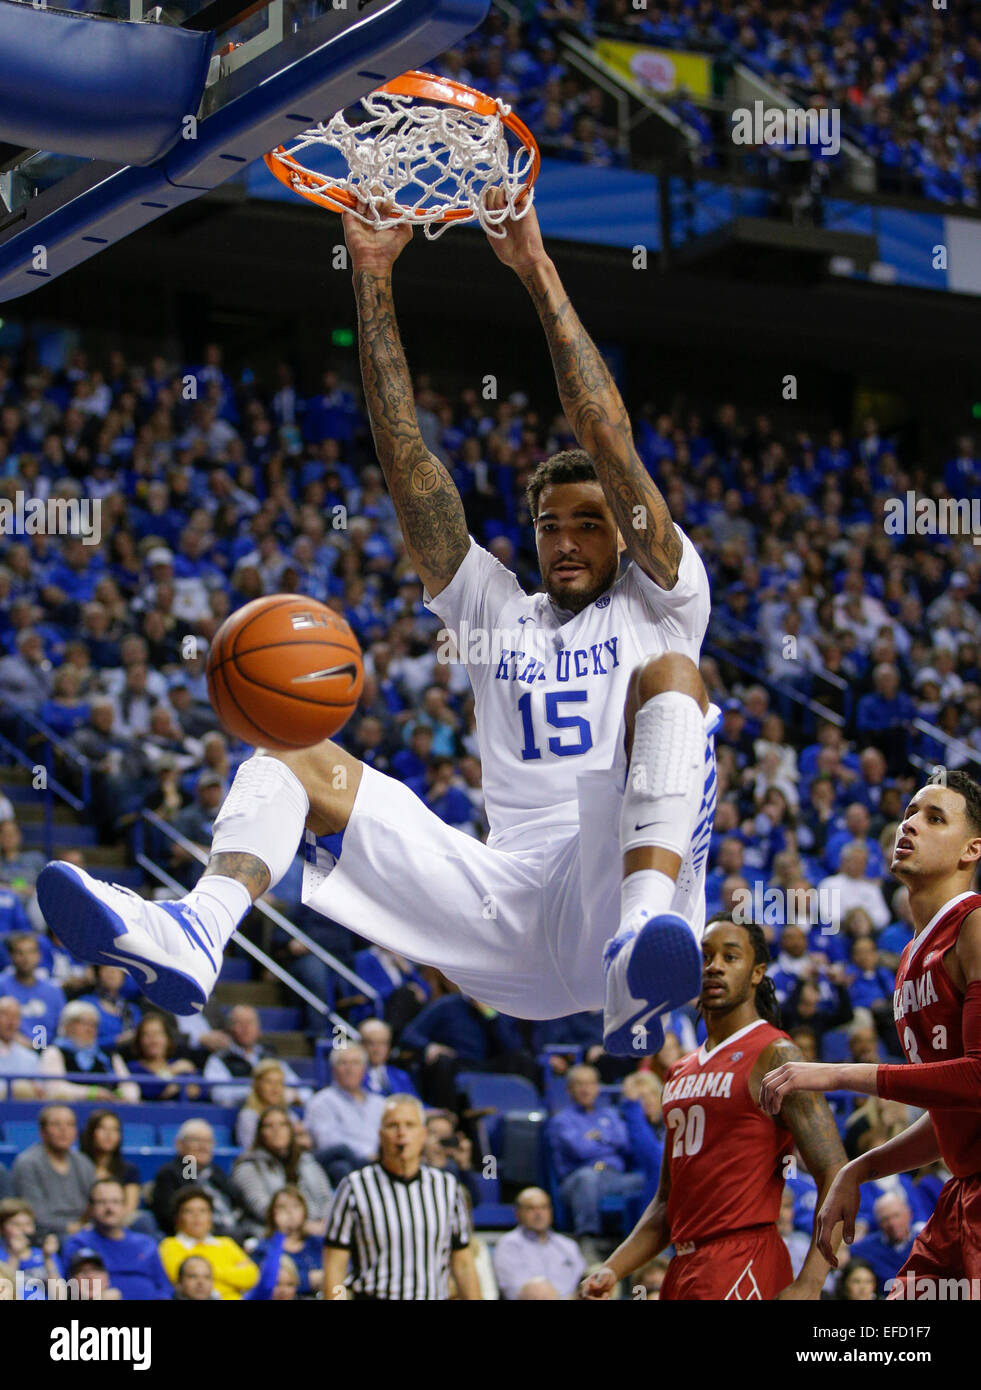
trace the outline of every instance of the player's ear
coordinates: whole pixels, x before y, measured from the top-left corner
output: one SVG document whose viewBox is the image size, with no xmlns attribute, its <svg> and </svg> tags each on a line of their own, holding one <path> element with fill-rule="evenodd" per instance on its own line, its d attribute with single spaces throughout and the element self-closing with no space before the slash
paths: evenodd
<svg viewBox="0 0 981 1390">
<path fill-rule="evenodd" d="M 617 543 L 617 549 L 618 559 L 621 558 L 626 549 L 626 543 L 618 527 L 616 531 Z"/>
</svg>

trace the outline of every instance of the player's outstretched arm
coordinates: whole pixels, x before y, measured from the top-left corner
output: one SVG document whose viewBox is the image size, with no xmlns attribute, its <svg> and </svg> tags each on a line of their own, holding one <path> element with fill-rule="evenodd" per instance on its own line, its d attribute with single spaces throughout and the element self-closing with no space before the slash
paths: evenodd
<svg viewBox="0 0 981 1390">
<path fill-rule="evenodd" d="M 667 1144 L 664 1149 L 658 1191 L 630 1234 L 617 1248 L 602 1267 L 586 1277 L 581 1284 L 582 1298 L 593 1301 L 610 1299 L 619 1281 L 645 1265 L 663 1251 L 671 1241 L 667 1218 L 667 1207 L 670 1185 Z"/>
<path fill-rule="evenodd" d="M 817 1184 L 819 1205 L 825 1201 L 836 1176 L 846 1165 L 846 1155 L 831 1112 L 823 1096 L 810 1092 L 797 1092 L 785 1101 L 780 1114 L 780 1121 L 790 1132 L 809 1172 Z M 781 1299 L 818 1300 L 830 1264 L 819 1249 L 816 1228 L 810 1248 L 797 1278 L 777 1297 Z M 758 1064 L 761 1073 L 773 1067 L 774 1062 L 799 1058 L 801 1054 L 794 1044 L 778 1040 L 761 1055 Z M 832 1249 L 836 1248 L 841 1234 L 840 1229 L 828 1232 Z M 759 1086 L 758 1073 L 751 1080 L 751 1085 Z"/>
<path fill-rule="evenodd" d="M 410 559 L 432 597 L 447 586 L 467 553 L 470 545 L 462 500 L 447 469 L 425 446 L 416 415 L 412 384 L 396 321 L 391 278 L 393 264 L 412 236 L 411 226 L 370 228 L 349 213 L 343 217 L 346 241 L 351 256 L 359 325 L 359 350 L 363 384 L 375 446 L 393 501 Z"/>
<path fill-rule="evenodd" d="M 505 222 L 506 236 L 488 238 L 499 259 L 515 271 L 529 292 L 545 330 L 563 408 L 580 446 L 590 455 L 631 559 L 661 587 L 670 591 L 677 579 L 683 549 L 665 500 L 644 467 L 634 447 L 632 426 L 618 389 L 598 349 L 582 325 L 545 250 L 536 214 L 532 208 L 522 219 Z M 488 192 L 488 205 L 500 205 L 501 191 Z"/>
<path fill-rule="evenodd" d="M 939 1146 L 929 1114 L 923 1114 L 909 1128 L 885 1143 L 869 1150 L 847 1164 L 837 1172 L 817 1215 L 815 1233 L 818 1250 L 833 1268 L 839 1267 L 836 1255 L 839 1225 L 846 1243 L 853 1243 L 860 1198 L 860 1186 L 864 1182 L 926 1166 L 941 1158 Z"/>
<path fill-rule="evenodd" d="M 945 1060 L 931 1061 L 919 1060 L 910 1064 L 852 1064 L 790 1063 L 771 1071 L 762 1081 L 761 1105 L 775 1115 L 786 1097 L 796 1091 L 845 1089 L 918 1106 L 976 1110 L 981 1089 L 981 911 L 975 911 L 962 925 L 956 949 L 957 966 L 961 976 L 954 981 L 964 993 L 961 1021 L 963 1055 Z"/>
</svg>

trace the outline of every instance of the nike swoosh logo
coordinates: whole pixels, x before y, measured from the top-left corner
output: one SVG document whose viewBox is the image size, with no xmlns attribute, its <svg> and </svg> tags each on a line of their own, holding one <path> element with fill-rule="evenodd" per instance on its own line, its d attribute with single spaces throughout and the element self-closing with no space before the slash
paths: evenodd
<svg viewBox="0 0 981 1390">
<path fill-rule="evenodd" d="M 649 822 L 642 825 L 635 825 L 635 832 L 654 826 L 657 822 Z"/>
<path fill-rule="evenodd" d="M 357 674 L 355 663 L 346 663 L 323 669 L 293 678 L 292 683 L 306 683 L 326 678 L 335 675 L 347 674 L 352 683 L 356 680 Z"/>
<path fill-rule="evenodd" d="M 104 950 L 100 953 L 105 957 L 109 957 L 118 961 L 129 971 L 138 970 L 144 973 L 143 983 L 151 984 L 157 980 L 157 972 L 144 962 L 131 957 Z"/>
</svg>

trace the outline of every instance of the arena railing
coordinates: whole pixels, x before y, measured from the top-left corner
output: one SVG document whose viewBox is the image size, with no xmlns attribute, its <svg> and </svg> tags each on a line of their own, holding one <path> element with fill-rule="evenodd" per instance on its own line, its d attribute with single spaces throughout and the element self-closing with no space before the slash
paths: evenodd
<svg viewBox="0 0 981 1390">
<path fill-rule="evenodd" d="M 767 674 L 765 669 L 738 655 L 730 648 L 708 638 L 703 644 L 702 655 L 711 657 L 717 662 L 732 666 L 751 677 L 754 682 L 790 701 L 817 718 L 841 728 L 845 726 L 846 720 L 841 714 L 789 685 Z M 816 679 L 824 681 L 834 689 L 844 692 L 849 691 L 849 683 L 830 671 L 819 670 L 811 673 Z M 747 627 L 742 635 L 735 625 L 713 620 L 713 628 L 717 631 L 728 629 L 736 638 L 746 640 L 750 636 L 758 642 L 757 634 Z"/>
<path fill-rule="evenodd" d="M 180 897 L 187 890 L 145 852 L 143 825 L 163 835 L 203 866 L 208 863 L 208 855 L 154 812 L 144 810 L 134 830 L 136 835 L 135 862 L 162 885 Z M 377 991 L 335 956 L 293 924 L 277 909 L 259 899 L 253 908 L 275 927 L 303 945 L 308 951 L 377 1006 L 383 1003 Z M 236 930 L 231 939 L 317 1012 L 327 1017 L 335 1028 L 346 1037 L 356 1041 L 359 1036 L 357 1029 L 333 1011 L 304 985 L 240 932 Z"/>
<path fill-rule="evenodd" d="M 5 697 L 0 697 L 0 710 L 8 723 L 8 733 L 0 732 L 0 751 L 15 765 L 24 767 L 36 781 L 39 769 L 43 770 L 43 784 L 35 788 L 41 796 L 44 852 L 49 859 L 53 856 L 55 841 L 54 805 L 56 797 L 76 813 L 84 813 L 90 790 L 90 765 L 86 759 L 69 747 L 36 717 L 15 709 Z M 82 798 L 61 782 L 54 772 L 56 754 L 79 768 Z M 36 739 L 41 739 L 40 748 L 29 752 L 14 741 L 26 730 L 32 730 Z"/>
<path fill-rule="evenodd" d="M 207 1078 L 200 1074 L 185 1073 L 169 1078 L 140 1073 L 134 1074 L 67 1072 L 53 1075 L 36 1072 L 4 1072 L 0 1077 L 0 1086 L 17 1081 L 27 1081 L 48 1089 L 66 1083 L 115 1091 L 121 1086 L 132 1085 L 139 1088 L 141 1096 L 144 1088 L 174 1085 L 179 1088 L 180 1099 L 184 1101 L 186 1090 L 192 1086 L 210 1091 L 247 1084 L 248 1078 Z M 0 1105 L 11 1103 L 23 1098 L 10 1096 L 8 1084 L 7 1096 L 0 1099 Z M 71 1104 L 77 1101 L 89 1101 L 89 1096 L 66 1097 L 65 1104 Z M 312 1088 L 312 1084 L 301 1079 L 300 1085 Z M 46 1097 L 36 1097 L 42 1101 Z"/>
</svg>

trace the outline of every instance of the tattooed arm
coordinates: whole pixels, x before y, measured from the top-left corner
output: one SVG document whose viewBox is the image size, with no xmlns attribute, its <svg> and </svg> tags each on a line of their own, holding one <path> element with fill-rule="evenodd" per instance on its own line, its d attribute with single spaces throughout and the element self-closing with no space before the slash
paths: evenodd
<svg viewBox="0 0 981 1390">
<path fill-rule="evenodd" d="M 581 323 L 544 248 L 534 208 L 519 221 L 506 222 L 507 235 L 489 240 L 499 259 L 515 271 L 530 294 L 546 333 L 563 409 L 581 447 L 590 455 L 630 557 L 662 588 L 670 590 L 675 587 L 683 549 L 665 500 L 636 453 L 631 423 L 621 397 L 601 354 Z"/>
<path fill-rule="evenodd" d="M 846 1165 L 846 1157 L 836 1125 L 824 1097 L 810 1092 L 799 1092 L 788 1098 L 781 1109 L 778 1122 L 790 1131 L 807 1169 L 818 1187 L 817 1210 L 824 1203 L 836 1174 Z M 809 1250 L 798 1276 L 779 1296 L 784 1299 L 818 1300 L 829 1265 L 818 1246 L 816 1223 Z M 750 1080 L 751 1091 L 759 1104 L 761 1078 L 772 1068 L 783 1063 L 801 1059 L 802 1055 L 796 1045 L 779 1039 L 763 1052 L 754 1067 Z M 832 1249 L 836 1249 L 842 1232 L 839 1226 L 830 1237 Z"/>
<path fill-rule="evenodd" d="M 470 545 L 462 500 L 445 466 L 428 451 L 419 430 L 411 380 L 396 321 L 391 280 L 392 265 L 412 235 L 408 226 L 374 230 L 348 214 L 344 216 L 345 234 L 352 261 L 359 326 L 359 348 L 363 385 L 376 451 L 390 491 L 409 555 L 429 594 L 435 597 L 449 583 L 468 551 Z"/>
</svg>

